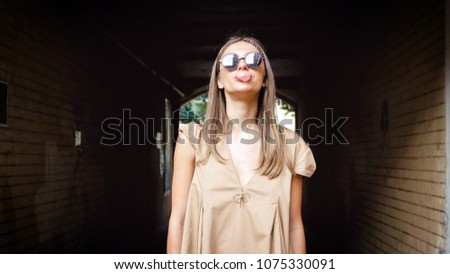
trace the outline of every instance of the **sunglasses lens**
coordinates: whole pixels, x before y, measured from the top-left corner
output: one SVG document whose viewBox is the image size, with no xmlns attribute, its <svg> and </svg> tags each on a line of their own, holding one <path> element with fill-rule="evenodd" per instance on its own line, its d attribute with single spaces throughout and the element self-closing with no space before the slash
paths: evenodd
<svg viewBox="0 0 450 274">
<path fill-rule="evenodd" d="M 238 64 L 238 57 L 236 54 L 232 53 L 230 54 L 228 54 L 224 55 L 221 61 L 221 62 L 224 67 L 225 68 L 229 70 L 232 69 L 230 70 L 237 68 Z"/>
<path fill-rule="evenodd" d="M 256 52 L 252 52 L 254 53 L 250 53 L 245 57 L 245 61 L 248 67 L 253 68 L 259 67 L 261 65 L 262 61 L 263 58 L 262 58 L 261 54 L 260 54 Z"/>
</svg>

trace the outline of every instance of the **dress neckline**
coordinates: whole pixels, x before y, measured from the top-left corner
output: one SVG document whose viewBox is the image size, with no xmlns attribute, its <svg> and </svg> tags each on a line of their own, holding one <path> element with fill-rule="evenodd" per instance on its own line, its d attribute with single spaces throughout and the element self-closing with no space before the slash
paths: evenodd
<svg viewBox="0 0 450 274">
<path fill-rule="evenodd" d="M 244 185 L 237 171 L 235 163 L 233 159 L 233 154 L 232 156 L 231 150 L 228 144 L 225 141 L 224 145 L 226 148 L 226 149 L 228 156 L 227 162 L 230 164 L 234 174 L 237 180 L 237 184 L 244 188 L 252 182 L 256 176 L 258 172 L 255 171 L 250 177 Z"/>
</svg>

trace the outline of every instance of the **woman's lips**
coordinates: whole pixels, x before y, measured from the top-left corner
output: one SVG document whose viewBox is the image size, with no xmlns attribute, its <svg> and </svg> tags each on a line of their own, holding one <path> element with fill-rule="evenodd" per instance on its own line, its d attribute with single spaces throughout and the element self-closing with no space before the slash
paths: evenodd
<svg viewBox="0 0 450 274">
<path fill-rule="evenodd" d="M 240 72 L 234 77 L 238 80 L 242 82 L 248 82 L 251 78 L 251 77 L 250 73 L 246 72 Z"/>
</svg>

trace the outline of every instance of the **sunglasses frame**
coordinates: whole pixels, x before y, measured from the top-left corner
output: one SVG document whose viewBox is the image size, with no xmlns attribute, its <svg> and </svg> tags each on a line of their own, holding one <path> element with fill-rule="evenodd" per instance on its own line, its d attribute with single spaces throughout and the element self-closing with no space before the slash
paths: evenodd
<svg viewBox="0 0 450 274">
<path fill-rule="evenodd" d="M 264 60 L 264 58 L 262 54 L 258 52 L 254 51 L 256 52 L 251 52 L 247 53 L 244 57 L 241 57 L 239 58 L 238 54 L 234 53 L 231 53 L 225 54 L 219 62 L 225 69 L 229 71 L 233 71 L 237 69 L 239 66 L 240 60 L 244 60 L 244 61 L 249 68 L 254 69 L 260 67 Z M 248 64 L 247 60 L 245 59 L 251 54 L 255 54 L 259 55 L 260 59 L 259 63 L 253 64 Z M 225 66 L 223 63 L 224 58 L 229 55 L 233 55 L 233 66 Z M 234 61 L 237 59 L 237 60 L 235 63 Z"/>
</svg>

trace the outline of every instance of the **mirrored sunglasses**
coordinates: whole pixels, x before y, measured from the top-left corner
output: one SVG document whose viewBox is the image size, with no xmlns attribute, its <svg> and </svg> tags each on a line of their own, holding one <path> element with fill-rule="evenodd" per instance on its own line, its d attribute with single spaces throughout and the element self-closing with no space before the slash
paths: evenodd
<svg viewBox="0 0 450 274">
<path fill-rule="evenodd" d="M 235 53 L 231 53 L 224 55 L 222 59 L 220 61 L 224 68 L 231 71 L 237 69 L 239 65 L 240 60 L 244 60 L 248 67 L 253 69 L 259 67 L 261 64 L 264 58 L 263 57 L 260 53 L 256 52 L 251 52 L 249 53 L 243 57 L 239 58 L 239 56 Z"/>
</svg>

